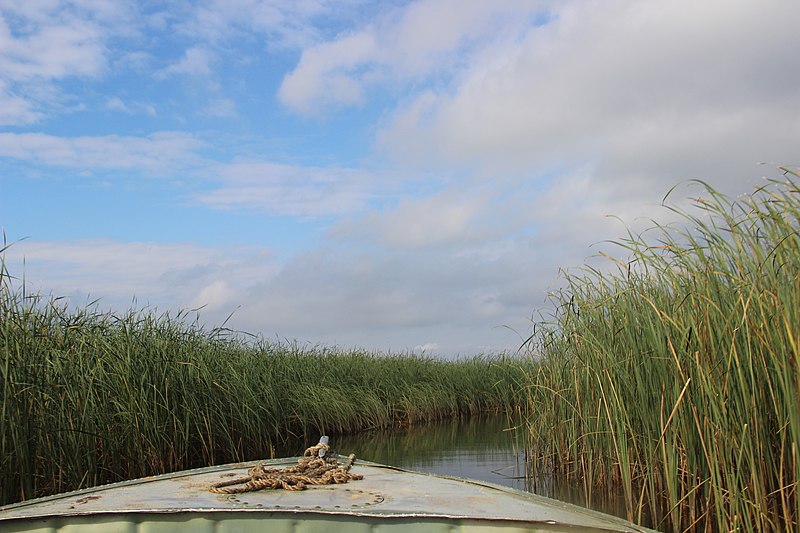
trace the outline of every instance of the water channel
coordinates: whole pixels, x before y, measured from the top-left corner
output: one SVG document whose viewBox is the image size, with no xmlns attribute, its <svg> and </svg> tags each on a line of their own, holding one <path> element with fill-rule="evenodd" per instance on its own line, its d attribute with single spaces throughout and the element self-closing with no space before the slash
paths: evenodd
<svg viewBox="0 0 800 533">
<path fill-rule="evenodd" d="M 503 416 L 483 416 L 412 425 L 408 427 L 366 431 L 358 434 L 341 436 L 331 436 L 331 444 L 338 454 L 347 455 L 353 452 L 360 459 L 428 473 L 481 480 L 512 487 L 521 490 L 527 490 L 526 483 L 522 427 L 517 430 L 519 422 Z M 295 442 L 282 451 L 288 455 L 301 455 L 306 446 L 314 443 Z"/>
<path fill-rule="evenodd" d="M 336 448 L 341 453 L 355 452 L 358 457 L 376 462 L 428 473 L 480 480 L 508 486 L 522 490 L 526 489 L 525 463 L 520 430 L 514 430 L 520 424 L 501 416 L 472 418 L 412 426 L 407 428 L 379 431 L 336 438 Z"/>
</svg>

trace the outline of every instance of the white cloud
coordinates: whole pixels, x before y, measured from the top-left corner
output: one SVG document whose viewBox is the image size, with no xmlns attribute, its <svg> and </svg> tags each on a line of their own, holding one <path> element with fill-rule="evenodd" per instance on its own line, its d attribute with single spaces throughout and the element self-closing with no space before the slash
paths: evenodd
<svg viewBox="0 0 800 533">
<path fill-rule="evenodd" d="M 310 114 L 312 110 L 321 104 L 332 104 L 337 105 L 362 103 L 364 98 L 362 84 L 346 71 L 373 59 L 376 55 L 375 35 L 369 29 L 355 34 L 345 36 L 334 41 L 305 50 L 298 66 L 294 71 L 286 76 L 279 90 L 279 97 L 284 104 L 301 113 Z"/>
<path fill-rule="evenodd" d="M 40 78 L 46 80 L 68 76 L 93 76 L 99 74 L 105 66 L 106 59 L 100 29 L 90 22 L 70 17 L 67 21 L 59 22 L 51 20 L 22 35 L 12 33 L 3 14 L 0 12 L 0 65 L 5 79 L 23 81 Z"/>
<path fill-rule="evenodd" d="M 123 101 L 119 96 L 114 96 L 106 99 L 105 106 L 107 110 L 118 111 L 131 115 L 135 115 L 143 113 L 154 118 L 157 114 L 156 107 L 152 104 L 140 102 L 129 102 Z"/>
<path fill-rule="evenodd" d="M 513 212 L 499 212 L 495 211 L 497 199 L 484 190 L 472 191 L 468 193 L 449 191 L 418 198 L 410 197 L 402 198 L 395 207 L 381 211 L 374 210 L 355 218 L 344 220 L 331 230 L 332 236 L 342 240 L 355 239 L 394 249 L 442 247 L 459 247 L 464 248 L 496 239 L 508 234 L 510 219 L 516 218 Z"/>
<path fill-rule="evenodd" d="M 483 261 L 434 250 L 409 254 L 384 250 L 316 249 L 293 258 L 285 264 L 278 275 L 267 283 L 253 286 L 250 297 L 241 309 L 241 317 L 260 317 L 263 330 L 304 340 L 383 349 L 410 349 L 436 337 L 440 353 L 475 353 L 477 346 L 511 347 L 518 340 L 498 327 L 504 324 L 514 324 L 523 327 L 532 302 L 542 300 L 534 284 L 529 283 L 529 277 L 537 268 L 528 247 L 509 248 L 509 254 L 500 261 Z"/>
<path fill-rule="evenodd" d="M 233 100 L 226 98 L 218 98 L 209 103 L 203 113 L 204 115 L 219 118 L 225 118 L 234 117 L 237 115 L 236 104 Z"/>
<path fill-rule="evenodd" d="M 435 352 L 441 348 L 440 344 L 433 342 L 426 342 L 428 343 L 421 344 L 414 347 L 414 351 L 419 352 Z"/>
<path fill-rule="evenodd" d="M 107 70 L 109 51 L 106 43 L 113 37 L 128 34 L 133 24 L 131 14 L 125 3 L 65 2 L 35 2 L 13 1 L 4 3 L 0 11 L 0 107 L 5 110 L 0 114 L 0 124 L 13 125 L 25 125 L 40 119 L 45 109 L 59 106 L 63 97 L 56 89 L 55 82 L 73 77 L 97 78 Z"/>
<path fill-rule="evenodd" d="M 240 330 L 298 340 L 385 350 L 407 350 L 427 343 L 427 349 L 444 354 L 473 354 L 480 349 L 514 348 L 518 339 L 499 326 L 514 323 L 524 329 L 531 302 L 542 299 L 528 277 L 538 269 L 528 247 L 510 248 L 502 261 L 479 261 L 429 251 L 418 255 L 322 249 L 311 250 L 279 263 L 269 251 L 257 248 L 213 247 L 174 243 L 126 243 L 108 240 L 89 240 L 66 242 L 38 242 L 29 240 L 16 243 L 6 251 L 6 264 L 13 275 L 24 276 L 30 292 L 41 290 L 68 297 L 77 305 L 100 297 L 100 309 L 128 310 L 135 298 L 136 307 L 152 306 L 162 311 L 204 307 L 199 314 L 208 327 L 219 326 L 234 312 L 228 326 Z M 429 341 L 436 337 L 436 347 Z"/>
<path fill-rule="evenodd" d="M 63 167 L 87 173 L 98 173 L 103 170 L 117 170 L 185 181 L 193 185 L 188 197 L 199 204 L 218 210 L 251 210 L 279 216 L 314 217 L 349 214 L 360 211 L 371 202 L 387 197 L 399 186 L 390 174 L 338 167 L 295 166 L 265 161 L 236 160 L 231 162 L 217 162 L 200 154 L 209 144 L 188 134 L 176 132 L 159 132 L 143 137 L 130 136 L 64 137 L 38 133 L 18 133 L 0 132 L 0 158 L 14 159 L 33 165 Z M 112 108 L 129 109 L 124 102 L 112 99 L 106 104 Z M 202 179 L 205 185 L 197 188 L 197 179 Z"/>
<path fill-rule="evenodd" d="M 307 115 L 319 113 L 327 107 L 339 107 L 363 103 L 366 90 L 376 84 L 418 82 L 430 76 L 445 73 L 450 76 L 461 67 L 460 55 L 501 30 L 506 38 L 525 26 L 541 9 L 541 3 L 505 1 L 465 3 L 455 0 L 427 0 L 411 3 L 401 8 L 390 10 L 362 28 L 338 36 L 332 40 L 306 47 L 296 68 L 285 77 L 279 91 L 279 97 L 283 103 L 295 111 Z"/>
<path fill-rule="evenodd" d="M 91 299 L 101 298 L 101 307 L 125 311 L 136 298 L 137 306 L 156 306 L 163 311 L 206 307 L 204 313 L 212 327 L 221 323 L 243 298 L 248 284 L 274 276 L 276 269 L 271 253 L 264 249 L 240 247 L 208 247 L 191 244 L 140 242 L 125 243 L 111 240 L 45 241 L 28 240 L 15 243 L 5 251 L 5 261 L 10 273 L 20 278 L 24 277 L 30 291 L 44 291 L 59 296 L 69 296 L 79 305 Z"/>
<path fill-rule="evenodd" d="M 128 113 L 132 113 L 131 109 L 123 102 L 121 98 L 117 97 L 111 97 L 106 100 L 106 108 L 110 110 L 120 111 Z"/>
<path fill-rule="evenodd" d="M 215 280 L 201 290 L 192 302 L 190 302 L 189 307 L 194 309 L 198 309 L 202 308 L 209 311 L 229 311 L 237 304 L 232 300 L 233 292 L 228 283 L 223 280 Z"/>
<path fill-rule="evenodd" d="M 41 114 L 35 110 L 31 101 L 14 94 L 8 89 L 8 84 L 0 78 L 0 126 L 15 125 L 25 125 L 33 123 L 41 118 Z"/>
<path fill-rule="evenodd" d="M 194 197 L 196 201 L 216 209 L 245 209 L 263 211 L 270 214 L 298 216 L 312 216 L 335 215 L 354 212 L 362 208 L 375 194 L 375 176 L 367 172 L 343 168 L 303 167 L 257 161 L 242 161 L 221 165 L 216 168 L 223 185 L 209 192 L 198 194 Z"/>
<path fill-rule="evenodd" d="M 247 35 L 253 33 L 264 37 L 266 47 L 283 49 L 308 46 L 322 38 L 319 22 L 346 18 L 353 15 L 365 3 L 360 0 L 300 0 L 289 3 L 278 0 L 213 0 L 204 2 L 190 13 L 185 21 L 177 25 L 179 31 L 188 36 L 214 42 L 240 38 L 243 34 Z"/>
<path fill-rule="evenodd" d="M 158 175 L 162 175 L 177 168 L 186 169 L 201 163 L 195 152 L 204 146 L 204 143 L 187 134 L 171 132 L 158 132 L 145 137 L 119 136 L 115 135 L 94 137 L 61 137 L 40 133 L 7 133 L 0 133 L 0 157 L 12 158 L 32 163 L 65 167 L 85 170 L 100 169 L 135 169 Z"/>
<path fill-rule="evenodd" d="M 776 0 L 757 5 L 745 0 L 730 2 L 633 2 L 619 0 L 599 2 L 563 2 L 553 5 L 552 19 L 547 25 L 529 28 L 523 38 L 514 40 L 500 38 L 463 60 L 467 65 L 453 88 L 427 90 L 401 105 L 379 134 L 379 146 L 398 161 L 429 165 L 469 167 L 516 175 L 534 170 L 593 164 L 598 178 L 592 183 L 632 197 L 665 188 L 679 180 L 704 175 L 734 181 L 741 187 L 752 178 L 755 163 L 763 159 L 786 157 L 796 150 L 794 141 L 800 133 L 800 116 L 785 111 L 800 108 L 800 58 L 794 51 L 800 43 L 791 21 L 800 16 L 800 4 Z"/>
<path fill-rule="evenodd" d="M 208 50 L 202 47 L 197 46 L 186 49 L 181 59 L 156 73 L 156 78 L 164 78 L 177 75 L 183 75 L 207 77 L 211 75 L 212 71 L 211 64 L 214 60 L 214 55 Z"/>
</svg>

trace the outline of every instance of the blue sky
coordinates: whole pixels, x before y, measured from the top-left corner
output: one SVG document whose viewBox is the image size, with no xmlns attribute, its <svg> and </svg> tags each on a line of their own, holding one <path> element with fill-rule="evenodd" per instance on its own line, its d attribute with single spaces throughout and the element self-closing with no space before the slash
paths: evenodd
<svg viewBox="0 0 800 533">
<path fill-rule="evenodd" d="M 103 309 L 150 306 L 166 312 L 203 307 L 200 320 L 213 327 L 235 311 L 229 326 L 268 337 L 379 350 L 418 351 L 448 356 L 515 349 L 530 327 L 530 318 L 559 283 L 558 268 L 576 266 L 597 252 L 622 253 L 604 242 L 626 232 L 614 215 L 634 227 L 671 216 L 658 206 L 664 193 L 675 183 L 699 177 L 733 196 L 747 192 L 776 164 L 796 164 L 800 132 L 800 3 L 790 0 L 673 0 L 533 0 L 305 1 L 231 0 L 171 2 L 8 0 L 0 3 L 0 225 L 13 245 L 4 255 L 8 267 L 34 290 L 68 296 L 78 304 L 99 298 Z"/>
</svg>

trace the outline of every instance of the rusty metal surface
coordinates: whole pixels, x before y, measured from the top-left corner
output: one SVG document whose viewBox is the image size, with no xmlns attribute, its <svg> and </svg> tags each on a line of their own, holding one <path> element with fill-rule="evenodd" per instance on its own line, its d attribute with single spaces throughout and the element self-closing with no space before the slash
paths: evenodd
<svg viewBox="0 0 800 533">
<path fill-rule="evenodd" d="M 269 490 L 229 495 L 208 492 L 209 484 L 244 474 L 257 462 L 200 469 L 124 482 L 31 501 L 0 508 L 0 526 L 3 521 L 37 517 L 101 515 L 111 513 L 206 513 L 215 512 L 258 513 L 283 513 L 372 517 L 428 517 L 526 523 L 569 528 L 618 532 L 625 531 L 646 531 L 617 518 L 590 511 L 568 504 L 494 485 L 406 471 L 372 463 L 356 462 L 351 472 L 364 475 L 364 479 L 340 485 L 315 486 L 303 491 Z M 283 467 L 296 463 L 296 458 L 267 461 L 273 467 Z"/>
</svg>

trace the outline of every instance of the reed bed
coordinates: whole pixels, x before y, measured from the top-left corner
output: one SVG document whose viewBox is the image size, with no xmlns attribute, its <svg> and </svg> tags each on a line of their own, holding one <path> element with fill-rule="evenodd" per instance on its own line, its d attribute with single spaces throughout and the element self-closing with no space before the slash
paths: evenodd
<svg viewBox="0 0 800 533">
<path fill-rule="evenodd" d="M 514 409 L 524 403 L 522 362 L 514 358 L 482 357 L 453 361 L 401 354 L 376 354 L 363 351 L 253 340 L 218 329 L 206 331 L 184 313 L 173 316 L 135 309 L 123 314 L 102 313 L 92 308 L 72 309 L 61 299 L 26 294 L 14 288 L 11 277 L 0 262 L 0 504 L 56 492 L 186 468 L 274 456 L 276 447 L 301 436 L 313 441 L 321 434 L 336 434 L 480 412 Z"/>
<path fill-rule="evenodd" d="M 800 192 L 797 169 L 781 168 L 782 176 L 769 180 L 752 194 L 732 201 L 703 183 L 702 198 L 693 199 L 690 210 L 671 208 L 683 221 L 669 226 L 655 224 L 649 231 L 616 241 L 626 259 L 607 257 L 607 268 L 588 266 L 565 274 L 564 289 L 552 295 L 556 312 L 539 323 L 525 346 L 540 359 L 529 386 L 531 446 L 538 470 L 582 483 L 588 502 L 611 493 L 622 494 L 629 518 L 668 531 L 798 531 L 800 460 L 800 352 Z"/>
</svg>

